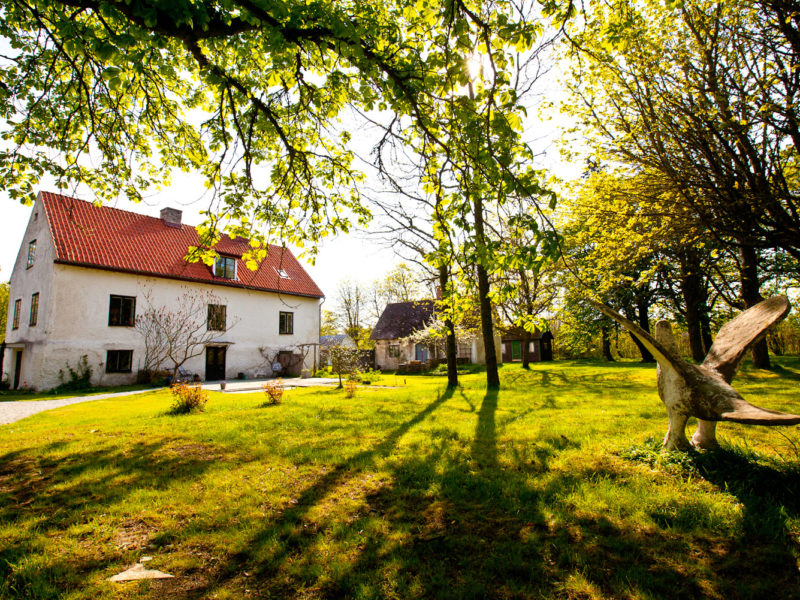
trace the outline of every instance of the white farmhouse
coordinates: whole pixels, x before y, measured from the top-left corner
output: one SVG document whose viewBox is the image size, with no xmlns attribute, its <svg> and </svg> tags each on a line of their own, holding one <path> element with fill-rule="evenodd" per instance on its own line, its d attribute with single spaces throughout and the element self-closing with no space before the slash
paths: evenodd
<svg viewBox="0 0 800 600">
<path fill-rule="evenodd" d="M 176 309 L 186 295 L 212 294 L 214 304 L 208 307 L 208 328 L 216 332 L 200 355 L 190 359 L 183 368 L 207 380 L 266 375 L 281 348 L 285 357 L 298 348 L 304 348 L 303 368 L 312 368 L 317 360 L 321 291 L 289 250 L 272 245 L 256 271 L 247 269 L 241 257 L 249 248 L 248 239 L 223 237 L 215 248 L 219 255 L 213 266 L 185 260 L 189 247 L 200 244 L 196 228 L 181 223 L 181 210 L 163 209 L 159 219 L 43 191 L 37 196 L 11 278 L 3 373 L 13 387 L 49 389 L 60 384 L 59 370 L 67 372 L 66 364 L 74 368 L 86 354 L 94 384 L 113 385 L 133 382 L 144 363 L 145 341 L 133 324 L 148 306 Z"/>
</svg>

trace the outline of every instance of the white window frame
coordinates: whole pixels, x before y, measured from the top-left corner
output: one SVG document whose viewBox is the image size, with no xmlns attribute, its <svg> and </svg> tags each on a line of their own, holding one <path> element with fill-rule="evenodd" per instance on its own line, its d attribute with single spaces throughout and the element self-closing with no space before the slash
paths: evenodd
<svg viewBox="0 0 800 600">
<path fill-rule="evenodd" d="M 230 280 L 238 280 L 238 260 L 234 257 L 228 256 L 218 255 L 215 259 L 212 271 L 212 274 L 216 277 L 223 279 Z M 232 279 L 224 276 L 225 275 L 217 275 L 217 266 L 220 262 L 228 260 L 233 261 L 234 271 Z M 224 273 L 224 267 L 223 270 Z"/>
</svg>

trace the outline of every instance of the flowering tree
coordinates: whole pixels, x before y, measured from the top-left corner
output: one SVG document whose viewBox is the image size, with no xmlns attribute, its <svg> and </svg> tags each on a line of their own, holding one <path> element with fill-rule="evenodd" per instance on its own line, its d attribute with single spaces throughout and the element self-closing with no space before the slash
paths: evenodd
<svg viewBox="0 0 800 600">
<path fill-rule="evenodd" d="M 337 344 L 329 347 L 328 354 L 332 370 L 338 375 L 339 381 L 338 388 L 343 388 L 342 375 L 349 375 L 359 370 L 359 352 L 357 348 Z"/>
<path fill-rule="evenodd" d="M 439 319 L 434 319 L 424 328 L 415 331 L 400 341 L 409 342 L 426 346 L 430 351 L 444 354 L 446 349 L 447 328 L 443 320 Z M 454 326 L 456 343 L 471 343 L 475 337 L 475 333 L 461 325 Z"/>
</svg>

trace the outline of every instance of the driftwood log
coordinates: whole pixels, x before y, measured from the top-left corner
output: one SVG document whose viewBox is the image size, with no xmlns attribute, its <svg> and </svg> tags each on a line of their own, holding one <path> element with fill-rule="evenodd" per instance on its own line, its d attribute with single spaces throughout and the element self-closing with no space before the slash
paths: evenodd
<svg viewBox="0 0 800 600">
<path fill-rule="evenodd" d="M 786 297 L 776 296 L 749 308 L 721 328 L 703 363 L 699 366 L 687 362 L 680 358 L 670 323 L 664 320 L 657 322 L 654 337 L 634 323 L 603 304 L 590 300 L 593 306 L 625 327 L 645 345 L 658 361 L 657 377 L 659 394 L 666 407 L 669 421 L 669 426 L 663 445 L 664 450 L 689 449 L 690 443 L 686 438 L 685 427 L 690 416 L 698 418 L 698 427 L 690 442 L 696 447 L 706 449 L 719 447 L 716 438 L 716 422 L 723 421 L 770 426 L 800 424 L 800 415 L 782 413 L 757 407 L 745 401 L 730 384 L 749 346 L 764 336 L 768 328 L 786 317 L 790 310 L 790 305 Z"/>
</svg>

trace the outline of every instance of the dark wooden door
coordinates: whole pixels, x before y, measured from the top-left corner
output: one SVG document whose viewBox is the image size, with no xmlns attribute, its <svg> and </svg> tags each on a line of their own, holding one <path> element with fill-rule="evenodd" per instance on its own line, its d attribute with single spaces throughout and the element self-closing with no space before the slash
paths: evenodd
<svg viewBox="0 0 800 600">
<path fill-rule="evenodd" d="M 226 369 L 225 364 L 227 347 L 213 347 L 209 346 L 206 350 L 206 380 L 220 380 L 225 379 L 225 375 Z"/>
<path fill-rule="evenodd" d="M 15 369 L 13 389 L 18 389 L 20 380 L 21 372 L 22 358 L 23 350 L 17 350 L 15 358 Z"/>
</svg>

